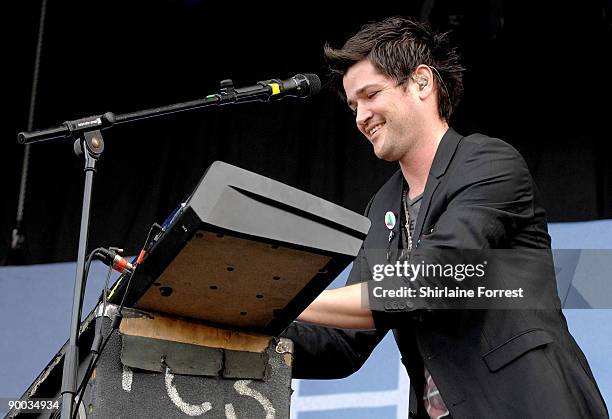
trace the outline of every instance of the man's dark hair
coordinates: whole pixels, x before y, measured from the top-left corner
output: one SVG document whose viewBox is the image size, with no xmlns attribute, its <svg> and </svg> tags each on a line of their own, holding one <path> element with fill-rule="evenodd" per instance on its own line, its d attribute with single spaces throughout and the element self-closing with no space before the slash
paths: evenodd
<svg viewBox="0 0 612 419">
<path fill-rule="evenodd" d="M 459 62 L 459 56 L 455 48 L 450 46 L 448 33 L 436 33 L 426 24 L 417 22 L 401 17 L 392 17 L 365 25 L 339 49 L 332 48 L 329 44 L 325 45 L 325 56 L 333 77 L 333 81 L 341 96 L 344 96 L 342 86 L 342 78 L 351 66 L 362 60 L 366 59 L 382 74 L 396 80 L 399 85 L 407 82 L 418 65 L 424 64 L 432 68 L 437 84 L 438 107 L 441 118 L 448 121 L 458 103 L 463 90 L 462 73 L 464 69 Z"/>
</svg>

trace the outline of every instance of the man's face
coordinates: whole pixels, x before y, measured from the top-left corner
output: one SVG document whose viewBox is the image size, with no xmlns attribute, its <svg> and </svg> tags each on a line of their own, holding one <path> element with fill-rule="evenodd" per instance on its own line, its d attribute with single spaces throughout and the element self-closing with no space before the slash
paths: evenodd
<svg viewBox="0 0 612 419">
<path fill-rule="evenodd" d="M 420 129 L 419 105 L 418 94 L 413 91 L 414 83 L 410 82 L 405 85 L 397 85 L 396 81 L 379 73 L 368 60 L 362 60 L 349 68 L 343 79 L 343 83 L 348 104 L 355 114 L 357 127 L 372 144 L 376 157 L 389 161 L 396 161 L 401 159 L 415 143 Z"/>
</svg>

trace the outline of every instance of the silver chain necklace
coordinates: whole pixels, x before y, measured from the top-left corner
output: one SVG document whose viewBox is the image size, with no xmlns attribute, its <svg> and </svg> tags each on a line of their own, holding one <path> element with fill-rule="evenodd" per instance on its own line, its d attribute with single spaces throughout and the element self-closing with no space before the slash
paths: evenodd
<svg viewBox="0 0 612 419">
<path fill-rule="evenodd" d="M 403 203 L 405 218 L 405 225 L 407 241 L 407 249 L 409 253 L 412 251 L 412 247 L 413 243 L 412 236 L 410 230 L 410 213 L 409 213 L 407 201 L 408 201 L 408 191 L 407 189 L 403 195 L 403 200 L 402 198 Z"/>
</svg>

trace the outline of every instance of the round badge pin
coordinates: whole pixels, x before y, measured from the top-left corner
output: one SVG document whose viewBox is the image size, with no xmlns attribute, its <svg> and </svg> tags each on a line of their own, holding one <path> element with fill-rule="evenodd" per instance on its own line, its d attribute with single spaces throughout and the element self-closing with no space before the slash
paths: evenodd
<svg viewBox="0 0 612 419">
<path fill-rule="evenodd" d="M 385 215 L 385 223 L 388 229 L 391 230 L 395 227 L 396 222 L 396 218 L 394 213 L 391 211 L 387 211 L 387 212 Z"/>
</svg>

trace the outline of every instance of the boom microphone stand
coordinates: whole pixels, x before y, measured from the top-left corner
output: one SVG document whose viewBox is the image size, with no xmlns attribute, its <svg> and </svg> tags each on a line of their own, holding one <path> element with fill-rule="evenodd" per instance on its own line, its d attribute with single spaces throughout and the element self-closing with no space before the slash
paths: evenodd
<svg viewBox="0 0 612 419">
<path fill-rule="evenodd" d="M 69 341 L 64 358 L 61 394 L 62 394 L 62 406 L 61 417 L 65 419 L 72 418 L 74 400 L 77 388 L 77 374 L 79 357 L 77 344 L 82 308 L 81 294 L 84 285 L 85 261 L 88 241 L 90 209 L 94 175 L 97 161 L 101 156 L 104 149 L 104 143 L 101 131 L 114 125 L 217 105 L 258 101 L 267 101 L 287 96 L 306 97 L 316 94 L 322 85 L 317 75 L 311 74 L 300 74 L 283 81 L 276 79 L 259 82 L 255 85 L 242 88 L 234 88 L 232 80 L 222 80 L 220 92 L 197 100 L 115 116 L 112 112 L 80 119 L 67 121 L 56 127 L 35 131 L 18 133 L 18 140 L 22 145 L 53 140 L 75 139 L 74 148 L 76 154 L 85 156 L 85 179 L 74 290 Z"/>
</svg>

